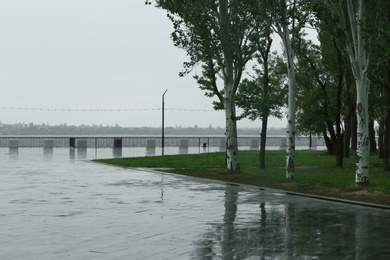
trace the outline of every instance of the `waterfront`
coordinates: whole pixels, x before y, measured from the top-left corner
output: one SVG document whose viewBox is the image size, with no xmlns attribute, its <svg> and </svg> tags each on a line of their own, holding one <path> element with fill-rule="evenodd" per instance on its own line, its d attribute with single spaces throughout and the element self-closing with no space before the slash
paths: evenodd
<svg viewBox="0 0 390 260">
<path fill-rule="evenodd" d="M 91 155 L 90 148 L 95 148 L 95 155 L 105 150 L 101 148 L 115 148 L 110 154 L 116 154 L 116 156 L 131 157 L 135 154 L 139 156 L 154 155 L 162 155 L 162 140 L 161 136 L 97 136 L 90 135 L 82 136 L 56 136 L 22 135 L 10 136 L 0 136 L 0 147 L 8 147 L 13 149 L 22 148 L 49 148 L 48 151 L 52 148 L 77 148 L 88 150 L 87 154 Z M 226 144 L 225 137 L 221 136 L 168 136 L 164 138 L 164 154 L 191 153 L 198 153 L 224 151 Z M 296 139 L 296 150 L 309 149 L 325 150 L 324 142 L 321 138 L 304 136 Z M 239 150 L 258 150 L 260 145 L 260 140 L 258 136 L 238 136 L 238 142 Z M 285 150 L 287 143 L 285 136 L 267 136 L 266 150 Z M 105 157 L 95 157 L 95 159 Z"/>
</svg>

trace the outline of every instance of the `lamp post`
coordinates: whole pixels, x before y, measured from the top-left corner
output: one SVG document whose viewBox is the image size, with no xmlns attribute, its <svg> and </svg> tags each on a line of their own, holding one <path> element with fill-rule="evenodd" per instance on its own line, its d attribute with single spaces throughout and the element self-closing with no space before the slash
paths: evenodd
<svg viewBox="0 0 390 260">
<path fill-rule="evenodd" d="M 164 110 L 165 112 L 164 103 L 164 97 L 166 93 L 168 90 L 168 89 L 163 93 L 162 98 L 162 155 L 164 155 Z"/>
</svg>

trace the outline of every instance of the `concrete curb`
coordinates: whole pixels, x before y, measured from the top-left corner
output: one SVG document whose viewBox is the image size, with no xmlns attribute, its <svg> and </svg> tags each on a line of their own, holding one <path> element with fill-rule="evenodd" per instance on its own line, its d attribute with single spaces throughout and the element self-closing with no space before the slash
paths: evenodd
<svg viewBox="0 0 390 260">
<path fill-rule="evenodd" d="M 390 210 L 390 206 L 379 204 L 370 203 L 351 200 L 323 196 L 303 193 L 296 192 L 276 189 L 262 187 L 258 186 L 229 182 L 222 181 L 190 176 L 177 174 L 167 172 L 163 172 L 160 170 L 170 170 L 168 169 L 156 168 L 152 169 L 146 168 L 134 168 L 142 171 L 152 172 L 156 172 L 161 173 L 178 175 L 182 176 L 186 178 L 191 178 L 199 180 L 205 180 L 223 184 L 231 184 L 237 186 L 256 188 L 262 190 L 271 192 L 282 193 L 290 195 L 299 196 L 329 201 L 342 203 L 362 206 L 375 208 L 382 209 Z"/>
<path fill-rule="evenodd" d="M 301 196 L 318 199 L 336 202 L 345 203 L 355 205 L 370 207 L 390 210 L 390 206 L 379 204 L 370 203 L 357 201 L 352 200 L 342 199 L 317 195 L 308 194 L 295 192 L 285 191 L 285 193 L 290 195 Z"/>
<path fill-rule="evenodd" d="M 102 163 L 102 164 L 111 166 L 116 167 L 128 168 L 148 172 L 153 172 L 162 174 L 166 174 L 180 176 L 184 178 L 190 178 L 202 181 L 203 182 L 213 182 L 223 184 L 231 184 L 237 186 L 245 187 L 249 187 L 266 191 L 278 193 L 282 193 L 290 195 L 299 196 L 329 201 L 342 203 L 346 204 L 362 206 L 375 208 L 382 209 L 390 210 L 390 206 L 379 204 L 370 203 L 350 200 L 331 197 L 302 193 L 283 190 L 268 188 L 258 186 L 228 182 L 216 180 L 190 176 L 166 172 L 161 170 L 168 170 L 171 168 L 144 168 L 119 166 L 106 164 Z M 94 163 L 99 163 L 98 161 Z"/>
</svg>

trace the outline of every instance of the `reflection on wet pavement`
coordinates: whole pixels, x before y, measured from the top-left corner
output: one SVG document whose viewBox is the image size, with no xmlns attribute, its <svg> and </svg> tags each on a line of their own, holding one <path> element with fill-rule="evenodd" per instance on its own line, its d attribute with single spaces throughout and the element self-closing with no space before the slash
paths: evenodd
<svg viewBox="0 0 390 260">
<path fill-rule="evenodd" d="M 390 211 L 386 210 L 318 200 L 309 198 L 287 195 L 281 192 L 269 192 L 257 188 L 220 183 L 149 171 L 108 166 L 87 161 L 94 152 L 54 148 L 50 151 L 21 148 L 13 152 L 7 148 L 0 150 L 1 170 L 0 197 L 0 259 L 194 259 L 390 259 L 390 217 Z M 116 156 L 112 149 L 109 156 Z"/>
</svg>

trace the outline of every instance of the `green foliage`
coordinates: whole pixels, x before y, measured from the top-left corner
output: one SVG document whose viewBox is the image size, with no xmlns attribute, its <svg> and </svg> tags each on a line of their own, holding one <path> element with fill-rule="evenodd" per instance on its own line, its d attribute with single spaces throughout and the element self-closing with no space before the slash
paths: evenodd
<svg viewBox="0 0 390 260">
<path fill-rule="evenodd" d="M 194 76 L 201 89 L 205 91 L 206 96 L 212 97 L 216 96 L 219 100 L 214 104 L 217 109 L 224 107 L 225 111 L 226 125 L 226 164 L 228 169 L 235 172 L 240 172 L 238 156 L 236 106 L 235 102 L 236 94 L 246 64 L 252 57 L 256 50 L 256 41 L 260 38 L 263 21 L 262 16 L 262 1 L 256 2 L 249 0 L 208 0 L 204 1 L 190 0 L 159 0 L 158 6 L 168 11 L 168 18 L 173 22 L 174 30 L 171 36 L 175 46 L 185 49 L 191 61 L 184 62 L 184 70 L 180 75 L 186 75 L 197 65 L 201 67 L 201 75 Z M 217 83 L 217 75 L 223 80 L 223 88 L 219 87 Z"/>
<path fill-rule="evenodd" d="M 232 62 L 235 77 L 234 82 L 237 87 L 246 63 L 251 59 L 255 49 L 255 45 L 254 40 L 259 38 L 259 33 L 261 22 L 261 9 L 259 9 L 259 5 L 255 4 L 251 0 L 237 1 L 226 0 L 222 1 L 214 0 L 201 1 L 191 0 L 159 0 L 158 6 L 168 11 L 168 18 L 172 21 L 174 29 L 171 35 L 174 45 L 185 50 L 190 60 L 184 63 L 184 70 L 179 74 L 182 76 L 186 75 L 192 71 L 195 66 L 199 65 L 201 69 L 201 74 L 194 76 L 200 87 L 209 97 L 218 96 L 219 101 L 223 103 L 223 94 L 222 89 L 218 88 L 217 81 L 218 75 L 225 79 L 227 78 L 226 69 L 230 62 Z M 228 24 L 221 19 L 221 7 L 222 3 L 227 3 L 229 9 L 227 20 Z"/>
<path fill-rule="evenodd" d="M 297 72 L 298 93 L 297 97 L 298 111 L 297 121 L 299 131 L 305 133 L 312 133 L 321 134 L 327 131 L 332 133 L 338 131 L 334 130 L 341 127 L 341 122 L 345 109 L 343 101 L 352 93 L 349 92 L 350 86 L 346 86 L 347 82 L 345 81 L 346 75 L 352 73 L 350 68 L 349 59 L 344 50 L 344 46 L 342 43 L 343 34 L 332 19 L 328 19 L 330 15 L 327 10 L 316 5 L 312 7 L 312 12 L 317 15 L 317 20 L 313 19 L 311 22 L 316 28 L 318 35 L 319 45 L 315 44 L 308 40 L 301 39 L 296 53 L 298 58 Z"/>
<path fill-rule="evenodd" d="M 371 81 L 370 90 L 370 117 L 379 120 L 386 117 L 390 112 L 390 86 L 390 31 L 387 29 L 390 22 L 390 1 L 371 1 L 366 5 L 368 10 L 366 12 L 371 15 L 372 18 L 367 20 L 365 29 L 368 36 L 368 41 L 370 45 L 370 56 L 369 77 Z"/>
<path fill-rule="evenodd" d="M 280 118 L 282 117 L 281 108 L 286 105 L 287 101 L 286 72 L 286 67 L 281 57 L 276 54 L 278 53 L 272 53 L 267 64 L 268 70 L 264 71 L 264 61 L 260 55 L 256 55 L 258 63 L 262 68 L 256 65 L 252 68 L 257 74 L 250 79 L 244 79 L 239 87 L 236 100 L 237 106 L 243 109 L 246 116 L 253 121 L 257 119 L 263 120 L 269 116 Z M 264 74 L 268 72 L 268 76 Z M 268 83 L 264 83 L 266 79 Z"/>
<path fill-rule="evenodd" d="M 364 0 L 365 8 L 360 12 L 358 2 L 353 0 L 321 0 L 311 1 L 277 0 L 245 1 L 231 0 L 159 0 L 158 6 L 167 11 L 174 28 L 171 36 L 175 46 L 183 49 L 187 52 L 189 60 L 185 63 L 181 75 L 187 75 L 196 67 L 198 73 L 193 76 L 207 97 L 218 97 L 213 101 L 215 109 L 225 109 L 234 107 L 234 99 L 244 111 L 243 116 L 248 116 L 251 120 L 264 119 L 270 116 L 281 117 L 279 108 L 282 104 L 284 77 L 276 62 L 270 61 L 269 72 L 265 67 L 265 51 L 271 35 L 278 34 L 284 43 L 284 51 L 288 58 L 288 68 L 290 72 L 296 70 L 297 93 L 292 92 L 289 107 L 293 109 L 297 103 L 297 132 L 306 133 L 329 134 L 333 143 L 341 144 L 345 129 L 348 138 L 355 107 L 354 100 L 366 95 L 366 90 L 362 91 L 360 75 L 368 66 L 366 56 L 371 58 L 368 75 L 372 83 L 369 92 L 369 104 L 370 118 L 382 122 L 390 120 L 390 51 L 389 40 L 390 35 L 387 25 L 390 20 L 390 6 L 389 1 Z M 241 77 L 247 62 L 256 57 L 259 65 L 255 70 L 256 75 L 241 82 Z M 319 45 L 314 44 L 306 39 L 306 26 L 311 26 L 318 34 Z M 289 111 L 290 121 L 294 121 L 295 111 Z M 290 73 L 291 79 L 291 86 L 295 85 L 294 73 Z M 234 120 L 240 119 L 234 113 L 228 117 Z M 367 47 L 358 48 L 364 41 Z M 360 32 L 365 36 L 358 41 Z M 355 87 L 356 81 L 360 87 Z M 238 89 L 238 96 L 234 96 Z"/>
</svg>

